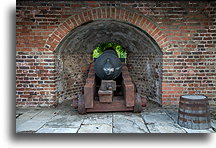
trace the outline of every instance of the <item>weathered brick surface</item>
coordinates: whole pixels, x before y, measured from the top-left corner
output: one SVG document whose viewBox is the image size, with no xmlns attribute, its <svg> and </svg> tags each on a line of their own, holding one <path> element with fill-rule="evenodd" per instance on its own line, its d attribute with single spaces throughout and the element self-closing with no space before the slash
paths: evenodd
<svg viewBox="0 0 216 148">
<path fill-rule="evenodd" d="M 161 103 L 162 97 L 162 92 L 161 94 L 162 88 L 162 54 L 154 55 L 150 53 L 152 51 L 149 51 L 149 54 L 143 53 L 137 53 L 129 54 L 127 61 L 127 65 L 131 76 L 136 86 L 138 91 L 140 92 L 142 97 L 147 98 L 151 100 L 156 101 L 159 103 Z"/>
<path fill-rule="evenodd" d="M 37 105 L 49 106 L 54 104 L 58 101 L 56 84 L 59 76 L 56 72 L 55 59 L 55 50 L 68 33 L 75 28 L 86 22 L 103 19 L 111 19 L 130 23 L 140 28 L 146 32 L 154 39 L 161 49 L 163 53 L 162 73 L 163 77 L 162 86 L 162 101 L 163 105 L 169 105 L 178 104 L 179 96 L 185 94 L 204 94 L 208 96 L 211 105 L 215 105 L 215 60 L 216 26 L 215 13 L 216 9 L 214 1 L 163 1 L 159 2 L 151 1 L 125 2 L 105 1 L 67 1 L 63 2 L 53 1 L 46 2 L 40 1 L 18 1 L 16 13 L 16 26 L 17 76 L 16 93 L 17 97 L 16 101 L 18 106 L 39 106 Z M 77 94 L 76 90 L 80 90 L 84 82 L 80 80 L 74 91 L 67 91 L 72 96 Z M 133 78 L 139 83 L 135 77 Z"/>
<path fill-rule="evenodd" d="M 56 78 L 55 61 L 55 56 L 50 52 L 17 52 L 16 57 L 16 102 L 17 106 L 46 106 L 55 105 L 56 103 L 56 84 L 55 82 Z"/>
<path fill-rule="evenodd" d="M 57 87 L 56 88 L 58 101 L 60 102 L 64 100 L 65 99 L 70 99 L 77 98 L 79 94 L 83 93 L 83 90 L 87 76 L 90 64 L 91 61 L 92 63 L 92 55 L 90 54 L 82 54 L 76 53 L 74 54 L 62 53 L 62 56 L 56 60 L 57 65 L 56 63 L 57 74 L 56 83 Z"/>
</svg>

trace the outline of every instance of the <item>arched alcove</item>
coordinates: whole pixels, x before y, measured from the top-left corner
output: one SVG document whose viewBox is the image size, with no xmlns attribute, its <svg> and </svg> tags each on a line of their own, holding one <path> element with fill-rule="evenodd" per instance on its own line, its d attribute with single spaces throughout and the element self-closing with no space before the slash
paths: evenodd
<svg viewBox="0 0 216 148">
<path fill-rule="evenodd" d="M 162 52 L 157 44 L 146 32 L 135 26 L 131 24 L 123 22 L 112 20 L 99 20 L 93 21 L 84 24 L 71 31 L 61 42 L 55 51 L 57 58 L 56 66 L 58 74 L 57 79 L 57 89 L 58 93 L 57 97 L 61 100 L 68 98 L 76 98 L 79 93 L 82 93 L 85 82 L 86 77 L 88 72 L 89 64 L 93 62 L 92 55 L 93 49 L 99 45 L 106 42 L 112 42 L 117 43 L 124 47 L 128 54 L 127 63 L 128 68 L 134 83 L 136 87 L 140 92 L 142 96 L 155 101 L 161 104 L 161 95 L 162 73 Z"/>
<path fill-rule="evenodd" d="M 69 33 L 68 34 L 59 45 L 55 51 L 58 55 L 59 53 L 68 51 L 70 52 L 87 53 L 91 53 L 92 51 L 96 46 L 105 42 L 115 42 L 121 44 L 126 49 L 128 49 L 128 52 L 134 53 L 143 52 L 148 52 L 150 49 L 152 53 L 156 53 L 160 52 L 161 54 L 161 51 L 159 47 L 155 41 L 144 31 L 134 26 L 134 25 L 123 22 L 111 20 L 97 20 L 99 21 L 94 21 L 87 23 L 84 24 L 73 30 Z"/>
</svg>

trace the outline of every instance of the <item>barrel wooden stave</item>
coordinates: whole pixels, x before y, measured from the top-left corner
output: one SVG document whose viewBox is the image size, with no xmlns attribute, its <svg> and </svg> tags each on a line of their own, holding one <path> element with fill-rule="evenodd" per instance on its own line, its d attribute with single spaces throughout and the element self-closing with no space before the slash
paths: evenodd
<svg viewBox="0 0 216 148">
<path fill-rule="evenodd" d="M 187 95 L 187 98 L 183 98 L 185 97 L 183 96 L 180 97 L 179 107 L 178 120 L 178 124 L 181 126 L 192 129 L 206 129 L 210 128 L 210 118 L 209 107 L 208 98 L 205 96 L 198 96 L 198 99 L 194 98 L 197 96 L 193 95 L 193 99 L 190 99 L 190 95 Z"/>
</svg>

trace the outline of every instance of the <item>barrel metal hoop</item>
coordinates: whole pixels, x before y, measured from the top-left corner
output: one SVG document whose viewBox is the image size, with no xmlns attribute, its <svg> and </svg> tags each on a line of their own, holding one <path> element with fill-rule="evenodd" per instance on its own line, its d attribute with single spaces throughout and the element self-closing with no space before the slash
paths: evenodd
<svg viewBox="0 0 216 148">
<path fill-rule="evenodd" d="M 198 113 L 197 114 L 195 113 L 189 113 L 183 112 L 179 110 L 179 113 L 183 115 L 185 115 L 197 117 L 207 117 L 211 114 L 208 113 L 210 112 L 202 114 Z"/>
</svg>

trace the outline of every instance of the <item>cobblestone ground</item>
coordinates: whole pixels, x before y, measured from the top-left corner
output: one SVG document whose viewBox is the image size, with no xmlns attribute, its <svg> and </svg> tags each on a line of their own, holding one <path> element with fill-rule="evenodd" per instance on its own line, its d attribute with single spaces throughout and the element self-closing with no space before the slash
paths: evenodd
<svg viewBox="0 0 216 148">
<path fill-rule="evenodd" d="M 211 128 L 206 130 L 194 130 L 185 128 L 178 125 L 177 122 L 178 113 L 177 109 L 172 108 L 166 109 L 158 107 L 145 108 L 142 113 L 123 112 L 103 113 L 89 113 L 85 115 L 79 115 L 76 110 L 71 109 L 69 102 L 58 106 L 57 108 L 45 109 L 17 109 L 16 114 L 16 133 L 215 133 L 215 127 L 216 121 L 214 116 L 211 121 Z"/>
</svg>

